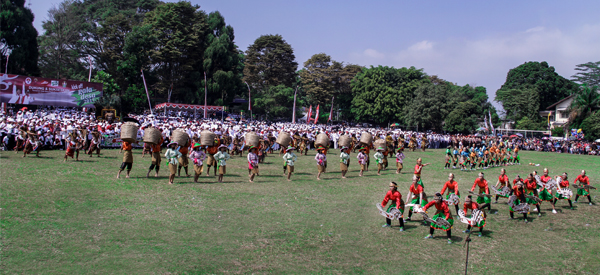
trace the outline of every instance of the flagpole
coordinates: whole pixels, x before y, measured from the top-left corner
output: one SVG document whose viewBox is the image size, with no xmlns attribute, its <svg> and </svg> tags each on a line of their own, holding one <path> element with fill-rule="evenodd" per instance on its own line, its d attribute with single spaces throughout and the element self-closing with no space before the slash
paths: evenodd
<svg viewBox="0 0 600 275">
<path fill-rule="evenodd" d="M 294 96 L 293 111 L 292 123 L 295 123 L 296 115 L 296 100 L 297 92 L 298 88 L 296 87 Z"/>
<path fill-rule="evenodd" d="M 206 72 L 204 72 L 205 84 L 205 94 L 204 115 L 204 119 L 206 119 L 207 113 L 207 83 Z"/>
<path fill-rule="evenodd" d="M 146 83 L 145 78 L 143 71 L 143 69 L 141 69 L 142 76 L 145 88 L 145 89 L 147 96 L 150 109 L 151 114 L 153 114 L 152 106 L 151 104 L 149 95 Z M 165 107 L 166 109 L 166 106 Z"/>
<path fill-rule="evenodd" d="M 332 96 L 332 100 L 331 105 L 330 114 L 328 119 L 328 123 L 330 122 L 332 118 L 333 104 L 334 100 L 334 96 Z"/>
<path fill-rule="evenodd" d="M 249 94 L 248 110 L 250 111 L 250 117 L 252 120 L 252 115 L 251 100 L 251 91 L 249 86 L 247 82 L 245 82 L 248 88 Z"/>
<path fill-rule="evenodd" d="M 91 81 L 92 65 L 90 56 L 88 56 L 89 66 L 89 73 L 88 82 L 92 82 Z"/>
</svg>

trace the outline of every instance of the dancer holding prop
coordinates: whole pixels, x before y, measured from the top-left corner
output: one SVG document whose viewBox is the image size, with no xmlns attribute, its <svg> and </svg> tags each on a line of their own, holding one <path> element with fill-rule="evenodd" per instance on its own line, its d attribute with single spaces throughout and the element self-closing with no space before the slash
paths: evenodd
<svg viewBox="0 0 600 275">
<path fill-rule="evenodd" d="M 434 230 L 441 230 L 446 231 L 447 236 L 448 240 L 448 244 L 452 244 L 451 235 L 451 229 L 454 222 L 451 215 L 449 211 L 448 204 L 442 199 L 442 195 L 440 193 L 436 193 L 433 201 L 428 203 L 423 207 L 423 211 L 425 211 L 432 206 L 435 206 L 436 210 L 436 213 L 431 219 L 436 222 L 431 222 L 429 234 L 424 238 L 428 239 L 433 238 Z M 443 224 L 438 222 L 438 218 L 444 219 L 448 223 Z"/>
<path fill-rule="evenodd" d="M 486 223 L 486 214 L 483 209 L 486 205 L 480 205 L 472 201 L 472 196 L 469 195 L 465 201 L 463 211 L 462 209 L 461 222 L 464 216 L 468 225 L 467 230 L 463 231 L 463 233 L 470 233 L 471 227 L 480 228 L 478 236 L 481 237 L 483 229 Z M 471 219 L 466 219 L 466 216 L 469 210 L 472 210 Z"/>
<path fill-rule="evenodd" d="M 293 151 L 295 148 L 291 146 L 288 146 L 283 157 L 284 163 L 286 167 L 287 176 L 287 180 L 291 182 L 291 175 L 294 171 L 294 164 L 297 160 L 297 156 L 295 155 Z"/>
<path fill-rule="evenodd" d="M 547 168 L 544 168 L 544 173 L 541 177 L 537 175 L 537 171 L 534 171 L 534 176 L 538 185 L 538 197 L 543 201 L 549 201 L 552 206 L 552 213 L 556 214 L 557 213 L 555 209 L 554 202 L 554 197 L 552 191 L 555 187 L 555 183 L 553 179 L 548 175 L 549 172 Z M 541 202 L 540 205 L 541 208 Z"/>
<path fill-rule="evenodd" d="M 536 211 L 538 212 L 538 216 L 541 216 L 541 211 L 539 202 L 541 201 L 538 197 L 537 187 L 537 183 L 532 173 L 530 173 L 528 177 L 524 180 L 524 184 L 526 189 L 526 202 L 529 204 L 534 204 L 536 207 Z"/>
<path fill-rule="evenodd" d="M 446 201 L 447 199 L 449 205 L 454 205 L 457 215 L 458 215 L 459 208 L 458 204 L 460 203 L 460 196 L 458 188 L 458 184 L 454 179 L 455 177 L 453 173 L 450 173 L 447 181 L 440 192 L 443 195 L 447 189 L 448 190 L 448 194 L 446 196 Z"/>
<path fill-rule="evenodd" d="M 426 166 L 430 165 L 430 163 L 422 164 L 422 158 L 418 158 L 414 170 L 414 175 L 418 177 L 419 181 L 418 183 L 422 186 L 424 187 L 421 178 L 422 169 Z"/>
<path fill-rule="evenodd" d="M 414 175 L 413 178 L 412 183 L 409 189 L 409 193 L 407 197 L 407 198 L 411 200 L 411 205 L 417 205 L 423 206 L 427 204 L 427 198 L 422 184 L 419 184 L 420 180 L 419 176 Z M 405 220 L 411 220 L 411 217 L 413 213 L 413 207 L 411 206 L 409 209 L 408 218 Z"/>
<path fill-rule="evenodd" d="M 479 173 L 479 177 L 475 180 L 473 185 L 471 189 L 472 194 L 476 187 L 479 187 L 477 202 L 478 203 L 483 204 L 487 204 L 489 210 L 491 210 L 491 205 L 490 207 L 491 200 L 491 196 L 489 192 L 488 184 L 487 180 L 484 179 L 484 173 Z M 480 195 L 482 194 L 487 194 L 485 195 Z"/>
<path fill-rule="evenodd" d="M 523 214 L 523 217 L 526 224 L 528 222 L 527 218 L 527 214 L 529 211 L 529 206 L 526 202 L 525 193 L 525 189 L 523 181 L 519 177 L 519 181 L 514 184 L 510 194 L 509 201 L 509 207 L 510 215 L 511 219 L 514 219 L 514 212 L 517 211 Z"/>
<path fill-rule="evenodd" d="M 499 197 L 503 197 L 508 198 L 509 196 L 508 194 L 510 193 L 511 185 L 509 181 L 507 174 L 506 176 L 506 171 L 503 167 L 501 170 L 501 175 L 500 175 L 496 184 L 494 187 L 494 191 L 496 192 L 495 202 L 493 203 L 498 203 L 498 199 Z M 497 188 L 500 187 L 500 189 Z"/>
<path fill-rule="evenodd" d="M 596 189 L 594 187 L 590 186 L 590 182 L 589 178 L 586 174 L 585 170 L 582 170 L 580 175 L 577 176 L 573 183 L 575 185 L 579 180 L 580 184 L 580 185 L 574 187 L 577 187 L 577 194 L 575 198 L 575 203 L 579 202 L 578 201 L 579 196 L 587 196 L 589 201 L 589 205 L 593 205 L 589 191 L 590 188 Z"/>
<path fill-rule="evenodd" d="M 389 190 L 386 194 L 382 202 L 378 207 L 380 209 L 380 213 L 386 217 L 386 223 L 381 227 L 391 227 L 391 223 L 392 219 L 399 219 L 400 227 L 399 231 L 404 231 L 404 225 L 403 214 L 405 206 L 402 197 L 401 193 L 397 189 L 397 184 L 394 182 L 390 182 L 389 186 Z M 392 202 L 389 207 L 385 208 L 389 201 Z"/>
<path fill-rule="evenodd" d="M 556 179 L 558 183 L 557 189 L 557 193 L 554 200 L 555 205 L 558 199 L 567 200 L 569 204 L 571 210 L 574 210 L 571 199 L 572 195 L 572 191 L 569 188 L 568 176 L 566 172 L 561 176 L 557 176 Z"/>
</svg>

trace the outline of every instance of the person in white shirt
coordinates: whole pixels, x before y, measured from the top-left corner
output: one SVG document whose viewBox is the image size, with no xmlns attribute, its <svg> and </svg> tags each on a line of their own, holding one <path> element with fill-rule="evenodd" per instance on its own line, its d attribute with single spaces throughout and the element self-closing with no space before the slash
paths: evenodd
<svg viewBox="0 0 600 275">
<path fill-rule="evenodd" d="M 217 166 L 218 172 L 219 170 L 218 182 L 222 183 L 223 181 L 224 174 L 226 173 L 226 161 L 230 159 L 230 155 L 227 152 L 227 146 L 223 144 L 218 147 L 218 151 L 214 156 Z"/>
<path fill-rule="evenodd" d="M 291 182 L 291 175 L 294 171 L 294 164 L 297 159 L 297 156 L 293 153 L 294 147 L 290 146 L 286 149 L 286 153 L 283 155 L 284 163 L 284 167 L 286 167 L 287 173 L 287 180 Z"/>
</svg>

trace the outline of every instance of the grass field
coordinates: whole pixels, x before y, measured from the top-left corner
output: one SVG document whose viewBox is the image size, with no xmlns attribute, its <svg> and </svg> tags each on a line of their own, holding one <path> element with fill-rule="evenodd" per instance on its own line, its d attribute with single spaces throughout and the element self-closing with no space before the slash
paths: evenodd
<svg viewBox="0 0 600 275">
<path fill-rule="evenodd" d="M 167 185 L 168 169 L 163 165 L 160 178 L 144 178 L 151 159 L 141 157 L 141 151 L 134 151 L 134 165 L 131 179 L 115 179 L 122 157 L 117 150 L 103 150 L 101 158 L 82 156 L 83 161 L 62 163 L 63 151 L 42 151 L 42 158 L 28 157 L 24 159 L 11 152 L 0 152 L 1 251 L 0 266 L 2 273 L 121 274 L 146 273 L 175 274 L 235 273 L 417 274 L 440 272 L 451 274 L 463 273 L 465 268 L 464 225 L 457 220 L 453 229 L 454 244 L 447 244 L 444 232 L 437 231 L 434 240 L 424 240 L 429 228 L 417 221 L 407 222 L 404 232 L 398 232 L 397 220 L 392 229 L 380 227 L 386 222 L 377 212 L 375 204 L 381 202 L 391 180 L 400 184 L 399 191 L 406 197 L 416 157 L 433 164 L 424 168 L 423 177 L 427 195 L 440 191 L 449 171 L 443 169 L 443 151 L 408 152 L 403 173 L 397 176 L 391 168 L 377 177 L 374 163 L 364 177 L 358 177 L 356 154 L 352 154 L 352 160 L 348 179 L 340 179 L 339 158 L 333 149 L 329 155 L 329 171 L 317 182 L 314 151 L 299 158 L 291 183 L 285 180 L 282 170 L 282 161 L 278 154 L 269 155 L 254 183 L 248 183 L 246 158 L 235 157 L 229 161 L 224 183 L 216 183 L 216 178 L 203 175 L 199 184 L 193 183 L 193 178 L 175 178 L 175 185 Z M 492 204 L 492 212 L 499 212 L 489 215 L 483 237 L 472 237 L 468 271 L 473 274 L 600 274 L 600 205 L 589 206 L 585 197 L 571 211 L 566 201 L 559 202 L 556 215 L 551 213 L 549 203 L 542 204 L 542 217 L 532 214 L 532 222 L 525 224 L 521 219 L 510 220 L 506 203 Z M 548 167 L 553 176 L 568 171 L 570 183 L 582 169 L 586 169 L 593 185 L 600 186 L 600 157 L 522 151 L 521 159 L 526 165 L 506 167 L 510 178 Z M 472 185 L 477 173 L 454 170 L 463 198 Z M 485 170 L 488 181 L 495 184 L 500 168 Z M 593 190 L 592 197 L 597 202 L 600 190 Z M 527 166 L 529 162 L 541 163 L 539 167 Z"/>
</svg>

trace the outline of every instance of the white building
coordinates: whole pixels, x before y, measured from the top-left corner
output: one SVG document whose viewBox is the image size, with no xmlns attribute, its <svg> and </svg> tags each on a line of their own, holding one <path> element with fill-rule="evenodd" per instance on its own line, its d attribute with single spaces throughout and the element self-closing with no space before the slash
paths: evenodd
<svg viewBox="0 0 600 275">
<path fill-rule="evenodd" d="M 568 122 L 569 114 L 567 110 L 570 105 L 574 99 L 575 95 L 572 95 L 565 98 L 550 106 L 544 111 L 539 111 L 539 115 L 547 120 L 549 115 L 550 129 L 557 127 L 561 127 Z"/>
</svg>

